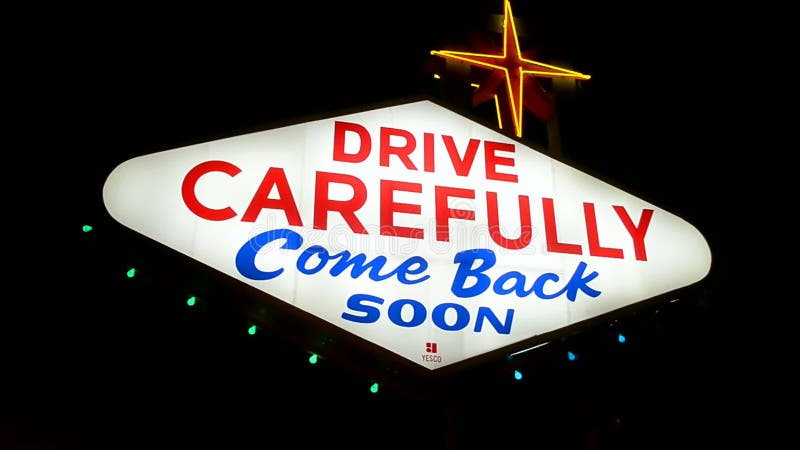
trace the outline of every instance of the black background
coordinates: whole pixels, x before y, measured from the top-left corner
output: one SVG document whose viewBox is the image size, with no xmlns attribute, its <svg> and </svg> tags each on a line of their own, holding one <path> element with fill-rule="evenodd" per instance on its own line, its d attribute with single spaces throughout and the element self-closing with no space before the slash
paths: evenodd
<svg viewBox="0 0 800 450">
<path fill-rule="evenodd" d="M 756 233 L 755 224 L 769 213 L 756 193 L 759 159 L 770 157 L 767 116 L 776 115 L 761 72 L 775 62 L 763 31 L 788 27 L 788 14 L 762 6 L 672 1 L 664 5 L 517 1 L 511 6 L 524 29 L 521 45 L 539 48 L 541 61 L 559 61 L 591 76 L 561 119 L 563 159 L 689 221 L 705 235 L 713 254 L 712 273 L 673 303 L 661 302 L 555 342 L 514 361 L 494 357 L 421 391 L 411 380 L 392 379 L 368 365 L 337 358 L 335 349 L 318 365 L 307 364 L 308 349 L 278 329 L 247 335 L 248 318 L 238 286 L 115 223 L 103 209 L 102 184 L 115 165 L 136 156 L 397 99 L 426 94 L 466 106 L 427 71 L 432 49 L 469 49 L 472 35 L 495 39 L 486 22 L 502 11 L 502 1 L 448 2 L 307 2 L 27 3 L 5 15 L 6 69 L 12 138 L 6 150 L 4 212 L 7 241 L 0 402 L 0 448 L 395 448 L 774 448 L 779 430 L 774 422 L 784 391 L 777 381 L 779 355 L 772 320 L 783 311 L 768 295 L 754 295 L 766 281 L 751 272 L 771 261 L 757 251 L 770 236 Z M 199 292 L 202 303 L 189 309 L 184 299 Z M 378 395 L 368 393 L 373 378 L 385 383 Z M 513 367 L 525 369 L 521 383 L 510 378 Z M 141 270 L 133 280 L 124 276 L 131 264 Z M 629 337 L 623 346 L 613 340 L 620 329 Z M 565 358 L 567 348 L 582 355 L 575 363 Z"/>
</svg>

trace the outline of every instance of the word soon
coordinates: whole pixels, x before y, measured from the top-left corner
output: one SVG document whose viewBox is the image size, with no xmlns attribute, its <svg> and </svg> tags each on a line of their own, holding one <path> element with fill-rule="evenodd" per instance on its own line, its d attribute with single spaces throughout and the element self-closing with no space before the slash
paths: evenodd
<svg viewBox="0 0 800 450">
<path fill-rule="evenodd" d="M 389 304 L 386 313 L 389 320 L 394 324 L 401 327 L 412 328 L 422 325 L 428 318 L 428 309 L 420 302 L 413 299 L 398 299 Z M 361 314 L 349 312 L 342 313 L 341 317 L 346 320 L 354 322 L 367 324 L 377 322 L 382 314 L 379 306 L 384 305 L 384 299 L 376 296 L 365 294 L 353 294 L 347 301 L 347 309 Z M 446 331 L 460 331 L 470 325 L 472 318 L 466 307 L 456 303 L 442 303 L 435 306 L 430 313 L 430 321 L 439 328 Z M 482 332 L 484 323 L 488 322 L 498 334 L 510 334 L 514 313 L 513 309 L 507 309 L 505 320 L 501 321 L 489 307 L 481 306 L 477 310 L 472 331 L 477 332 Z M 456 317 L 453 323 L 448 323 L 445 316 L 448 311 L 452 311 Z M 412 311 L 409 318 L 403 318 L 403 309 Z"/>
</svg>

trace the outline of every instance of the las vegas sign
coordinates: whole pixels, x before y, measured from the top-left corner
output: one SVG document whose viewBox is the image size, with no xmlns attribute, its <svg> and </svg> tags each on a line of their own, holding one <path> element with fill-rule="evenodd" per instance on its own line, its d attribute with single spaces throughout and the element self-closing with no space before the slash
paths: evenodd
<svg viewBox="0 0 800 450">
<path fill-rule="evenodd" d="M 695 227 L 670 212 L 427 99 L 417 100 L 245 134 L 140 156 L 121 163 L 110 173 L 103 188 L 103 200 L 109 214 L 122 225 L 257 290 L 266 302 L 284 302 L 431 372 L 503 349 L 513 349 L 650 299 L 663 296 L 701 281 L 710 271 L 711 255 L 707 242 Z"/>
</svg>

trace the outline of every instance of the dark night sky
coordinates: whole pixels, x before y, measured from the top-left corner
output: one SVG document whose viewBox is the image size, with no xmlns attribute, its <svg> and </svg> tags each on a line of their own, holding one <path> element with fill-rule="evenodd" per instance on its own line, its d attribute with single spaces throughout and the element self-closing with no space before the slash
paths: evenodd
<svg viewBox="0 0 800 450">
<path fill-rule="evenodd" d="M 562 61 L 589 75 L 562 124 L 563 159 L 686 219 L 702 232 L 711 246 L 713 262 L 710 276 L 681 295 L 681 302 L 652 306 L 622 320 L 631 345 L 614 345 L 608 327 L 594 327 L 521 362 L 529 374 L 522 384 L 511 382 L 505 360 L 492 360 L 452 376 L 423 397 L 400 387 L 369 395 L 370 372 L 332 356 L 313 368 L 305 362 L 306 349 L 278 331 L 248 336 L 242 330 L 247 320 L 231 299 L 241 294 L 235 285 L 120 226 L 106 214 L 101 197 L 103 181 L 115 166 L 132 157 L 352 108 L 421 95 L 443 95 L 426 68 L 430 50 L 466 48 L 472 35 L 492 35 L 485 25 L 490 15 L 503 13 L 501 0 L 404 2 L 389 7 L 359 0 L 352 2 L 256 2 L 129 2 L 29 4 L 6 15 L 6 72 L 11 74 L 12 144 L 5 172 L 12 186 L 4 190 L 6 225 L 14 259 L 4 278 L 11 284 L 2 301 L 4 315 L 0 401 L 0 449 L 227 448 L 562 448 L 771 448 L 778 443 L 772 421 L 781 390 L 775 381 L 778 349 L 765 338 L 775 311 L 752 293 L 746 233 L 753 233 L 759 206 L 743 212 L 742 199 L 750 196 L 757 172 L 752 162 L 736 155 L 767 154 L 764 83 L 742 61 L 765 53 L 761 31 L 767 16 L 778 29 L 788 13 L 710 2 L 621 3 L 513 2 L 514 14 L 526 29 L 522 44 L 541 48 L 540 61 Z M 209 299 L 205 307 L 189 310 L 182 301 L 194 289 Z M 587 357 L 571 365 L 561 352 L 571 344 Z M 138 264 L 143 274 L 134 281 L 123 277 L 128 264 Z M 93 233 L 80 233 L 84 222 L 95 225 Z"/>
</svg>

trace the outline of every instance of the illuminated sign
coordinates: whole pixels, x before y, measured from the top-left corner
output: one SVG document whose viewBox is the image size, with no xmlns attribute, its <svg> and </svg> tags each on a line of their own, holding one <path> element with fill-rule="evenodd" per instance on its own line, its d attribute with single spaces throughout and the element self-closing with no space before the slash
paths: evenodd
<svg viewBox="0 0 800 450">
<path fill-rule="evenodd" d="M 592 318 L 695 283 L 705 277 L 711 267 L 710 249 L 700 232 L 681 218 L 428 100 L 421 100 L 212 141 L 137 157 L 119 164 L 109 175 L 102 191 L 108 213 L 123 225 L 274 297 L 426 368 L 434 370 L 564 329 Z"/>
<path fill-rule="evenodd" d="M 504 4 L 503 33 L 503 42 L 501 52 L 491 53 L 482 53 L 442 50 L 433 50 L 431 54 L 450 60 L 466 63 L 476 67 L 489 70 L 491 73 L 484 82 L 477 86 L 477 90 L 473 95 L 473 103 L 479 104 L 493 97 L 497 103 L 497 91 L 505 91 L 509 110 L 516 136 L 522 137 L 522 117 L 524 105 L 541 120 L 547 121 L 553 113 L 553 107 L 543 90 L 536 82 L 536 78 L 564 78 L 580 80 L 590 80 L 589 75 L 526 58 L 520 47 L 510 3 L 506 0 Z"/>
</svg>

